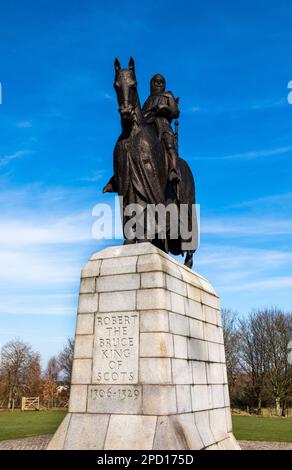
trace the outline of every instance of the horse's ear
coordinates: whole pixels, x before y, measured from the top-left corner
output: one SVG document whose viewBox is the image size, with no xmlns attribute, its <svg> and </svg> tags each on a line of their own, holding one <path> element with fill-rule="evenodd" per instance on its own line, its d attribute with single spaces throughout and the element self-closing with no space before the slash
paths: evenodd
<svg viewBox="0 0 292 470">
<path fill-rule="evenodd" d="M 119 60 L 116 58 L 115 59 L 114 64 L 115 72 L 117 73 L 120 69 L 121 68 Z"/>
<path fill-rule="evenodd" d="M 129 69 L 135 73 L 135 66 L 134 59 L 131 57 L 130 56 L 129 63 Z"/>
</svg>

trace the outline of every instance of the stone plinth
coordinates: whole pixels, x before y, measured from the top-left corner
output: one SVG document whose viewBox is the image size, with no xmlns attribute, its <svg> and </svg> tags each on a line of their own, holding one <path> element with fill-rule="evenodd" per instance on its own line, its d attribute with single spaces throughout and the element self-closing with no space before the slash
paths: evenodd
<svg viewBox="0 0 292 470">
<path fill-rule="evenodd" d="M 51 441 L 48 449 L 157 449 L 161 450 L 202 449 L 239 449 L 232 430 L 219 299 L 209 282 L 148 243 L 108 248 L 92 256 L 82 271 L 76 331 L 69 412 Z"/>
</svg>

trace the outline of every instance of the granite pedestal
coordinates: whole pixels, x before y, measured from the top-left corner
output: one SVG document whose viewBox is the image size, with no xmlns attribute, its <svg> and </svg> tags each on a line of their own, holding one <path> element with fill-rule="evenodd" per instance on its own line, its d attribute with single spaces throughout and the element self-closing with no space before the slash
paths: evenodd
<svg viewBox="0 0 292 470">
<path fill-rule="evenodd" d="M 106 450 L 137 449 L 181 450 L 186 449 L 239 449 L 232 431 L 219 298 L 208 281 L 179 263 L 149 243 L 108 248 L 93 255 L 82 270 L 76 332 L 69 411 L 49 445 L 49 449 L 102 449 Z"/>
</svg>

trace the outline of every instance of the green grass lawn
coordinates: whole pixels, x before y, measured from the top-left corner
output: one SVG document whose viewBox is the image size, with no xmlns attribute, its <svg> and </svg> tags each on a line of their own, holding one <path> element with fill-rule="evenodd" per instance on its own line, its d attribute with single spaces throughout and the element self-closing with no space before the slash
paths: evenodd
<svg viewBox="0 0 292 470">
<path fill-rule="evenodd" d="M 14 412 L 0 412 L 0 440 L 13 439 L 38 435 L 54 433 L 66 414 L 66 411 L 29 411 L 21 412 L 18 411 Z"/>
<path fill-rule="evenodd" d="M 286 418 L 271 418 L 251 416 L 232 416 L 233 426 L 233 430 L 235 437 L 239 440 L 270 441 L 279 442 L 292 442 L 292 419 Z"/>
<path fill-rule="evenodd" d="M 66 414 L 66 411 L 33 411 L 21 412 L 18 411 L 14 412 L 0 412 L 0 440 L 13 439 L 38 435 L 54 433 Z M 269 441 L 288 442 L 292 442 L 292 419 L 268 418 L 250 416 L 233 416 L 233 429 L 235 437 L 239 440 Z"/>
</svg>

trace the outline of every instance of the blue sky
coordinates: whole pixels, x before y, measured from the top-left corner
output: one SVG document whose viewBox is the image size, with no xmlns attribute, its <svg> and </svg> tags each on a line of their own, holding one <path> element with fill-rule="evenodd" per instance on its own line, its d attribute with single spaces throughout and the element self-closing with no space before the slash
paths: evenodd
<svg viewBox="0 0 292 470">
<path fill-rule="evenodd" d="M 190 164 L 196 179 L 197 201 L 201 206 L 201 245 L 195 260 L 195 269 L 210 280 L 221 296 L 223 305 L 244 314 L 254 308 L 275 305 L 291 312 L 292 269 L 292 189 L 291 185 L 292 155 L 291 123 L 292 107 L 287 101 L 288 83 L 291 79 L 292 5 L 290 1 L 162 1 L 135 2 L 75 1 L 12 1 L 1 6 L 0 53 L 0 78 L 4 100 L 0 108 L 0 340 L 2 344 L 16 335 L 31 343 L 42 355 L 44 360 L 61 349 L 67 337 L 74 334 L 80 269 L 90 255 L 105 245 L 91 238 L 92 208 L 98 202 L 108 202 L 112 196 L 101 194 L 101 189 L 111 174 L 113 148 L 120 126 L 113 86 L 113 60 L 117 55 L 124 66 L 131 55 L 135 58 L 140 98 L 144 102 L 149 90 L 149 80 L 154 73 L 162 72 L 167 80 L 167 88 L 180 98 L 180 153 Z"/>
</svg>

